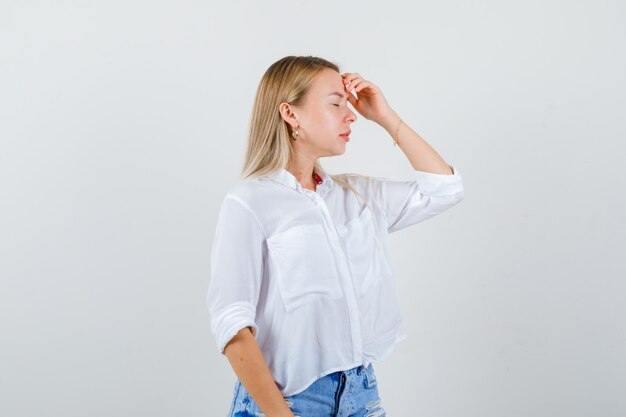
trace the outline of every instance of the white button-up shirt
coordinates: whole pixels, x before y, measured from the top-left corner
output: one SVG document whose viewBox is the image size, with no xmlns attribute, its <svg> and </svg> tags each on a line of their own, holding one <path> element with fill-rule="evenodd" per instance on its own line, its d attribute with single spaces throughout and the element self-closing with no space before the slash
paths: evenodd
<svg viewBox="0 0 626 417">
<path fill-rule="evenodd" d="M 406 337 L 403 320 L 396 297 L 396 285 L 388 247 L 388 234 L 433 217 L 461 201 L 464 195 L 462 177 L 452 165 L 453 175 L 437 174 L 415 170 L 413 180 L 397 181 L 379 177 L 343 176 L 370 204 L 366 205 L 351 191 L 339 185 L 323 170 L 315 170 L 323 179 L 315 191 L 304 188 L 288 170 L 281 169 L 265 177 L 242 180 L 229 189 L 220 208 L 211 254 L 211 277 L 207 297 L 212 332 L 222 355 L 227 342 L 242 328 L 250 326 L 276 383 L 284 396 L 298 394 L 323 375 L 383 359 L 390 353 L 395 344 Z"/>
</svg>

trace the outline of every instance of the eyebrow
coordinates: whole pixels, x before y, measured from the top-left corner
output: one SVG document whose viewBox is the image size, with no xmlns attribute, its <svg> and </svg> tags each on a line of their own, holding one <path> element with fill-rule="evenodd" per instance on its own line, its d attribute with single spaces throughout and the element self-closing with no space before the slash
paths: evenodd
<svg viewBox="0 0 626 417">
<path fill-rule="evenodd" d="M 335 95 L 338 96 L 342 98 L 346 98 L 348 96 L 344 94 L 339 92 L 333 92 L 328 95 L 329 96 Z"/>
</svg>

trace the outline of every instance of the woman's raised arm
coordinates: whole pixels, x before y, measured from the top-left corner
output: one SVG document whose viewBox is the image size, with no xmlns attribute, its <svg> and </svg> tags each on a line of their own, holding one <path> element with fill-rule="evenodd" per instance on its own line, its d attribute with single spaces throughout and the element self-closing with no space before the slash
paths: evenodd
<svg viewBox="0 0 626 417">
<path fill-rule="evenodd" d="M 348 99 L 351 105 L 364 117 L 380 125 L 386 129 L 405 154 L 415 170 L 440 174 L 453 174 L 452 169 L 431 146 L 403 121 L 387 102 L 380 88 L 357 73 L 343 73 L 342 80 L 345 89 L 348 93 Z M 354 91 L 357 97 L 350 93 Z"/>
</svg>

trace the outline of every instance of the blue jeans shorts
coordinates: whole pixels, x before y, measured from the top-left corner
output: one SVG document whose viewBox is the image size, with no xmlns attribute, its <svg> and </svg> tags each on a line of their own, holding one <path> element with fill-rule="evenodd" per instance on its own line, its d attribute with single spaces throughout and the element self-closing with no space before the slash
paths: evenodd
<svg viewBox="0 0 626 417">
<path fill-rule="evenodd" d="M 386 415 L 385 410 L 381 407 L 376 378 L 371 362 L 367 367 L 360 365 L 351 369 L 328 374 L 316 380 L 303 391 L 291 396 L 285 397 L 285 401 L 296 417 L 382 417 Z M 239 379 L 235 383 L 231 405 L 227 417 L 266 417 L 252 398 Z"/>
</svg>

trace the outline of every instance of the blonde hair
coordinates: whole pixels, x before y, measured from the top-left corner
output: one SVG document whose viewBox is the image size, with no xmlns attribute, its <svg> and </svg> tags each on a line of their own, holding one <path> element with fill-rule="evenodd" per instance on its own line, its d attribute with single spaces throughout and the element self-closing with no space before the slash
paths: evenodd
<svg viewBox="0 0 626 417">
<path fill-rule="evenodd" d="M 293 151 L 291 136 L 291 127 L 281 116 L 279 110 L 279 104 L 285 102 L 295 105 L 301 104 L 312 83 L 318 74 L 325 69 L 331 69 L 340 73 L 340 67 L 336 64 L 319 57 L 311 56 L 287 56 L 272 64 L 265 72 L 258 86 L 253 104 L 250 121 L 246 154 L 241 175 L 242 179 L 260 177 L 274 172 L 279 169 L 287 166 Z M 351 177 L 357 180 L 366 178 L 358 174 L 350 173 L 346 174 L 330 175 L 334 182 L 354 192 L 361 201 L 373 212 L 370 202 L 347 181 L 347 177 Z M 314 164 L 314 168 L 323 169 L 318 158 Z M 377 227 L 375 215 L 372 216 Z"/>
</svg>

